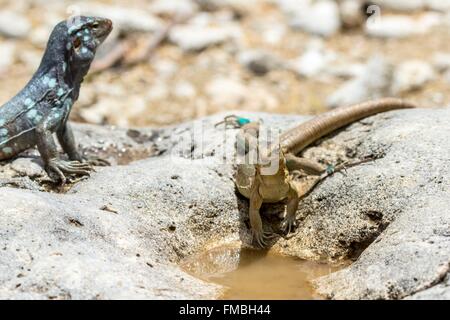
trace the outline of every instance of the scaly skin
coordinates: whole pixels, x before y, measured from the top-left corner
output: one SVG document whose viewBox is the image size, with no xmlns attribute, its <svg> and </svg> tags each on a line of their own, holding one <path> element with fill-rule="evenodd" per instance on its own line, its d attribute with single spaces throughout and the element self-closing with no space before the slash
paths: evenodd
<svg viewBox="0 0 450 320">
<path fill-rule="evenodd" d="M 273 147 L 266 156 L 274 156 L 278 158 L 279 164 L 278 171 L 274 174 L 265 175 L 261 171 L 265 169 L 265 165 L 244 163 L 238 165 L 235 180 L 237 188 L 241 194 L 250 200 L 249 214 L 251 227 L 254 239 L 259 246 L 263 247 L 267 246 L 268 240 L 274 236 L 270 233 L 264 232 L 259 211 L 262 203 L 275 203 L 287 199 L 287 212 L 281 226 L 286 233 L 290 233 L 295 228 L 295 216 L 299 203 L 299 199 L 311 190 L 312 186 L 306 188 L 294 182 L 288 173 L 293 170 L 301 170 L 308 174 L 318 177 L 317 182 L 329 175 L 323 165 L 308 159 L 295 156 L 312 143 L 324 136 L 336 130 L 366 117 L 379 113 L 397 109 L 415 108 L 416 106 L 403 100 L 392 98 L 386 98 L 367 102 L 333 110 L 317 117 L 283 133 L 280 137 L 279 146 Z M 243 146 L 238 152 L 242 155 L 248 154 L 251 150 L 256 151 L 258 146 L 259 123 L 251 123 L 243 126 L 240 130 L 238 136 L 238 145 Z M 345 168 L 341 166 L 334 171 Z"/>
<path fill-rule="evenodd" d="M 112 30 L 112 21 L 103 18 L 79 16 L 57 24 L 50 36 L 44 56 L 38 69 L 27 85 L 14 97 L 0 108 L 0 160 L 7 160 L 30 148 L 37 146 L 49 176 L 57 175 L 57 180 L 63 185 L 66 181 L 67 175 L 88 175 L 93 169 L 92 165 L 107 163 L 100 161 L 86 162 L 78 152 L 70 126 L 67 120 L 74 102 L 78 99 L 81 84 L 94 58 L 97 48 L 106 38 Z M 55 132 L 64 151 L 68 156 L 70 161 L 63 160 L 58 157 L 56 145 L 53 136 Z"/>
</svg>

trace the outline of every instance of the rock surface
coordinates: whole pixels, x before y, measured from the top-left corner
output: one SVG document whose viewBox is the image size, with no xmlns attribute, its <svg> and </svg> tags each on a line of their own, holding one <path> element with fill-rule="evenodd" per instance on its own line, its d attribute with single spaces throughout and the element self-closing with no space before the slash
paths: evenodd
<svg viewBox="0 0 450 320">
<path fill-rule="evenodd" d="M 131 130 L 81 125 L 76 125 L 76 135 L 85 153 L 98 153 L 121 165 L 98 169 L 89 179 L 77 183 L 65 193 L 44 192 L 35 187 L 39 182 L 13 172 L 26 170 L 26 163 L 5 162 L 1 165 L 0 220 L 0 298 L 89 299 L 148 298 L 154 299 L 177 298 L 217 298 L 222 288 L 191 277 L 176 265 L 184 258 L 222 244 L 239 241 L 243 247 L 251 246 L 251 237 L 246 225 L 248 202 L 236 194 L 232 178 L 235 129 L 224 130 L 214 127 L 226 114 L 218 115 L 168 128 Z M 318 292 L 332 298 L 443 298 L 449 295 L 448 271 L 450 259 L 450 199 L 449 195 L 450 149 L 449 130 L 450 112 L 449 108 L 430 110 L 422 109 L 390 112 L 372 117 L 354 124 L 305 151 L 305 156 L 333 163 L 370 154 L 384 154 L 383 158 L 367 164 L 348 169 L 346 175 L 337 174 L 328 179 L 303 200 L 298 211 L 299 229 L 290 239 L 275 239 L 272 250 L 311 260 L 338 261 L 362 256 L 348 268 L 316 281 Z M 265 125 L 285 130 L 308 118 L 306 117 L 236 112 L 253 120 L 263 119 Z M 280 221 L 277 214 L 284 208 L 280 205 L 263 206 L 264 225 L 277 230 Z M 34 166 L 31 171 L 37 176 L 40 172 Z"/>
<path fill-rule="evenodd" d="M 450 108 L 431 111 L 417 110 L 407 113 L 403 119 L 394 117 L 382 123 L 362 145 L 376 147 L 381 141 L 389 150 L 376 168 L 368 166 L 365 176 L 347 177 L 345 183 L 353 190 L 348 190 L 346 195 L 339 194 L 339 199 L 326 199 L 327 211 L 338 217 L 336 210 L 342 210 L 341 215 L 353 210 L 362 219 L 366 219 L 367 226 L 353 231 L 355 237 L 362 237 L 378 224 L 384 230 L 350 267 L 315 282 L 320 293 L 335 299 L 391 299 L 431 297 L 435 299 L 448 297 L 450 290 L 447 279 L 450 269 L 450 218 L 449 175 L 450 155 L 448 139 L 450 132 L 448 125 Z M 330 189 L 324 196 L 330 195 L 334 191 L 338 193 L 337 189 Z M 343 232 L 343 236 L 348 237 L 348 231 Z M 357 183 L 362 179 L 366 181 L 362 184 Z"/>
<path fill-rule="evenodd" d="M 191 120 L 203 116 L 236 109 L 261 112 L 317 114 L 327 109 L 329 99 L 334 102 L 334 92 L 344 85 L 337 95 L 337 105 L 394 93 L 366 86 L 363 81 L 344 82 L 353 78 L 373 55 L 381 55 L 394 67 L 412 59 L 433 66 L 437 74 L 424 84 L 400 93 L 403 98 L 413 99 L 425 107 L 436 107 L 450 104 L 450 98 L 448 65 L 450 26 L 449 0 L 386 1 L 336 0 L 130 0 L 50 1 L 39 0 L 27 1 L 3 0 L 0 10 L 0 100 L 3 104 L 14 96 L 32 76 L 38 67 L 52 29 L 60 21 L 78 14 L 105 16 L 113 20 L 114 29 L 97 52 L 94 64 L 98 66 L 124 53 L 124 58 L 105 70 L 91 73 L 85 78 L 78 103 L 72 114 L 73 120 L 95 124 L 111 124 L 125 127 L 136 126 L 164 126 Z M 222 103 L 224 94 L 217 90 L 205 90 L 216 78 L 229 79 L 245 88 L 244 94 L 237 93 L 239 103 L 231 102 Z M 127 63 L 142 55 L 158 35 L 175 20 L 179 22 L 166 40 L 157 45 L 150 58 L 138 64 Z"/>
</svg>

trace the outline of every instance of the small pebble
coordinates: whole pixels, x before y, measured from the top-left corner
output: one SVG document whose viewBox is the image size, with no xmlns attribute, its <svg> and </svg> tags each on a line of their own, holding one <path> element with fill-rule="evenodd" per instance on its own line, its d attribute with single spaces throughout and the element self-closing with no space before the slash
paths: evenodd
<svg viewBox="0 0 450 320">
<path fill-rule="evenodd" d="M 23 38 L 28 36 L 31 29 L 31 24 L 27 17 L 21 14 L 5 10 L 7 11 L 0 11 L 0 35 L 13 38 Z"/>
<path fill-rule="evenodd" d="M 107 204 L 102 206 L 101 205 L 100 210 L 109 212 L 113 213 L 118 214 L 118 211 L 111 206 L 112 205 Z"/>
<path fill-rule="evenodd" d="M 192 51 L 199 51 L 215 45 L 221 44 L 232 38 L 235 30 L 225 27 L 208 27 L 193 25 L 186 25 L 184 26 L 178 26 L 173 29 L 169 37 L 170 41 L 179 46 L 182 50 L 187 52 Z"/>
<path fill-rule="evenodd" d="M 340 30 L 341 24 L 339 8 L 335 1 L 327 0 L 322 0 L 313 2 L 309 1 L 298 1 L 297 6 L 295 3 L 289 4 L 284 3 L 284 10 L 287 15 L 289 20 L 289 24 L 291 27 L 301 29 L 312 34 L 329 37 L 335 34 Z"/>
<path fill-rule="evenodd" d="M 396 67 L 393 78 L 392 91 L 395 94 L 397 94 L 419 89 L 426 84 L 426 83 L 435 79 L 435 74 L 432 67 L 427 63 L 423 61 L 417 60 L 410 60 L 402 63 Z"/>
</svg>

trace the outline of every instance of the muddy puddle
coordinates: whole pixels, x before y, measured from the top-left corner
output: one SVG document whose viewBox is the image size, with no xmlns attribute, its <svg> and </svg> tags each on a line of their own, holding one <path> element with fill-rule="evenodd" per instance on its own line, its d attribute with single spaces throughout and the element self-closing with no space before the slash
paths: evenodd
<svg viewBox="0 0 450 320">
<path fill-rule="evenodd" d="M 308 280 L 329 274 L 342 268 L 344 266 L 334 266 L 297 259 L 259 250 L 244 249 L 234 246 L 223 246 L 205 252 L 182 262 L 181 267 L 191 274 L 203 280 L 221 285 L 226 288 L 220 299 L 322 299 L 314 291 Z"/>
</svg>

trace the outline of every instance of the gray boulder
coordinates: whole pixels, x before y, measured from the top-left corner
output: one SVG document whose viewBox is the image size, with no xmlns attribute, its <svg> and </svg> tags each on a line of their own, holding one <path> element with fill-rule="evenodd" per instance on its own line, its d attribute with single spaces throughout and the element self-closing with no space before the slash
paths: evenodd
<svg viewBox="0 0 450 320">
<path fill-rule="evenodd" d="M 248 201 L 237 195 L 232 178 L 235 130 L 213 126 L 226 115 L 220 114 L 169 128 L 132 130 L 82 125 L 75 125 L 77 139 L 85 153 L 106 157 L 115 165 L 98 169 L 90 178 L 77 183 L 68 190 L 58 192 L 41 181 L 46 175 L 34 166 L 40 161 L 33 152 L 27 153 L 19 163 L 3 162 L 0 169 L 0 298 L 13 299 L 119 299 L 218 298 L 223 288 L 192 277 L 178 266 L 184 259 L 223 244 L 239 242 L 243 248 L 251 246 L 251 237 L 247 225 Z M 370 154 L 385 155 L 376 161 L 348 169 L 346 174 L 336 174 L 322 183 L 301 202 L 298 212 L 299 228 L 290 239 L 276 238 L 270 250 L 312 260 L 336 262 L 357 258 L 349 267 L 313 282 L 319 293 L 329 298 L 446 298 L 449 294 L 448 280 L 450 213 L 449 189 L 450 145 L 450 109 L 391 111 L 354 124 L 307 150 L 305 156 L 332 163 Z M 243 116 L 255 120 L 262 119 L 266 125 L 284 130 L 309 118 L 305 117 L 238 112 Z M 262 209 L 265 225 L 276 230 L 280 222 L 276 214 L 283 211 L 282 205 L 267 205 Z M 33 172 L 33 178 L 24 177 L 25 172 Z"/>
</svg>

